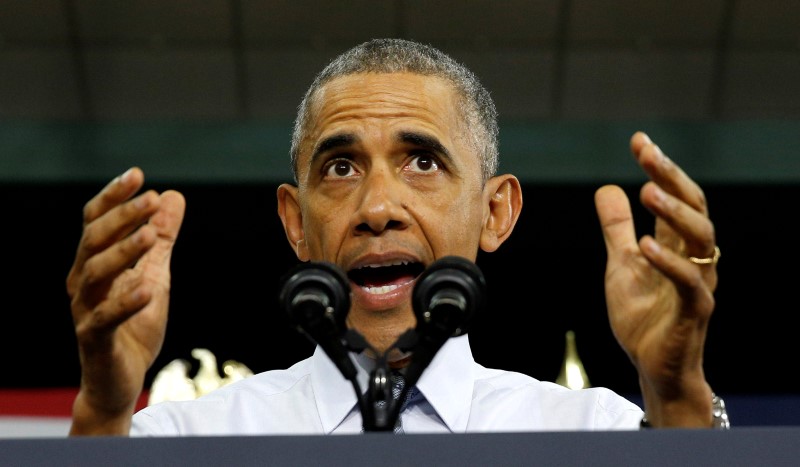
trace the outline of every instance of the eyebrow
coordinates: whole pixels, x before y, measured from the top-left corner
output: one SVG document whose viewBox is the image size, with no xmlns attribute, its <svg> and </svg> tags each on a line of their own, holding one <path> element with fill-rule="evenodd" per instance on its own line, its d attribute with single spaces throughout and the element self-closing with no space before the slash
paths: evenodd
<svg viewBox="0 0 800 467">
<path fill-rule="evenodd" d="M 407 131 L 403 131 L 398 135 L 397 139 L 402 142 L 415 145 L 424 148 L 441 155 L 446 159 L 452 160 L 452 156 L 445 146 L 435 137 L 421 133 Z"/>
<path fill-rule="evenodd" d="M 355 135 L 351 133 L 339 133 L 327 137 L 320 141 L 314 150 L 311 157 L 310 164 L 313 165 L 316 160 L 324 153 L 336 148 L 349 146 L 359 141 L 359 138 Z"/>
</svg>

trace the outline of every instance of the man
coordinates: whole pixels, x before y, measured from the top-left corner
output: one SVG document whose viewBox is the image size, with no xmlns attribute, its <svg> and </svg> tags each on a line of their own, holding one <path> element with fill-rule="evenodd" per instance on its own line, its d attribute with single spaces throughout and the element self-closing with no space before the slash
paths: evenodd
<svg viewBox="0 0 800 467">
<path fill-rule="evenodd" d="M 377 353 L 389 350 L 400 335 L 416 324 L 410 298 L 419 273 L 439 258 L 454 255 L 474 261 L 479 250 L 494 252 L 511 235 L 523 205 L 520 183 L 512 174 L 496 175 L 498 163 L 496 112 L 490 96 L 470 72 L 434 48 L 402 40 L 374 40 L 356 47 L 334 60 L 315 80 L 300 105 L 290 153 L 297 185 L 283 184 L 277 189 L 278 209 L 289 243 L 301 261 L 327 261 L 346 271 L 352 291 L 347 325 L 362 334 Z M 133 168 L 111 182 L 84 207 L 84 233 L 67 280 L 82 366 L 81 389 L 74 403 L 71 434 L 199 435 L 218 434 L 359 433 L 363 425 L 352 387 L 321 350 L 290 368 L 262 373 L 192 401 L 161 403 L 131 417 L 146 374 L 161 348 L 166 327 L 170 282 L 170 256 L 184 216 L 185 198 L 176 191 L 138 193 L 145 181 L 141 169 Z M 635 133 L 630 141 L 631 152 L 650 179 L 641 189 L 641 202 L 657 217 L 655 235 L 636 239 L 629 201 L 620 187 L 609 185 L 597 189 L 595 201 L 607 249 L 606 294 L 609 318 L 616 338 L 638 370 L 647 423 L 656 427 L 713 427 L 717 400 L 705 379 L 702 365 L 704 344 L 717 284 L 715 234 L 702 190 L 643 133 Z M 473 361 L 467 335 L 448 339 L 417 383 L 418 393 L 400 418 L 405 432 L 437 432 L 638 429 L 644 414 L 640 408 L 603 387 L 576 391 L 516 373 L 484 368 Z M 352 356 L 363 383 L 374 363 L 365 353 Z M 391 367 L 401 369 L 414 357 L 393 349 L 387 356 Z"/>
</svg>

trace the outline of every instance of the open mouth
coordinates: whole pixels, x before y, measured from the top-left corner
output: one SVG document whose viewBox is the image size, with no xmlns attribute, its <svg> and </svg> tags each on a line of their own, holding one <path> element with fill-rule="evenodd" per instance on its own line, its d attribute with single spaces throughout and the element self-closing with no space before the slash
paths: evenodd
<svg viewBox="0 0 800 467">
<path fill-rule="evenodd" d="M 396 264 L 386 265 L 374 265 L 366 266 L 351 270 L 347 274 L 349 279 L 354 283 L 369 293 L 376 294 L 384 294 L 392 291 L 405 284 L 411 282 L 424 271 L 424 264 L 416 262 L 407 262 L 403 261 Z"/>
</svg>

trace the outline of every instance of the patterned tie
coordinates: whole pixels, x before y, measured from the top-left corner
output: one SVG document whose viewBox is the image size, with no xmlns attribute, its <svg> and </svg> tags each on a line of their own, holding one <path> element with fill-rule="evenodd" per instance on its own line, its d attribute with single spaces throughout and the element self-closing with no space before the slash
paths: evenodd
<svg viewBox="0 0 800 467">
<path fill-rule="evenodd" d="M 405 385 L 405 379 L 402 373 L 398 370 L 392 370 L 391 374 L 392 386 L 392 393 L 393 399 L 397 400 L 400 396 Z M 394 434 L 403 434 L 404 432 L 401 421 L 401 417 L 403 410 L 405 410 L 409 402 L 415 397 L 418 391 L 415 385 L 407 393 L 401 404 L 400 410 L 397 422 L 394 428 Z"/>
</svg>

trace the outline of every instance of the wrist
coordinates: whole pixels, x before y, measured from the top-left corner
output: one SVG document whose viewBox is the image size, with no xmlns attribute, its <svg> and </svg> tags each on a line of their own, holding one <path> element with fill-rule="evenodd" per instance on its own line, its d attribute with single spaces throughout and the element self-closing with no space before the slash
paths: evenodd
<svg viewBox="0 0 800 467">
<path fill-rule="evenodd" d="M 69 436 L 94 435 L 128 435 L 130 429 L 132 417 L 135 405 L 124 408 L 111 410 L 97 406 L 91 402 L 89 398 L 80 390 L 73 403 L 71 422 Z"/>
<path fill-rule="evenodd" d="M 715 429 L 726 430 L 730 429 L 730 423 L 724 400 L 713 392 L 711 394 L 711 411 L 712 419 L 711 428 Z M 653 427 L 649 421 L 645 412 L 640 422 L 640 429 L 648 429 Z"/>
</svg>

